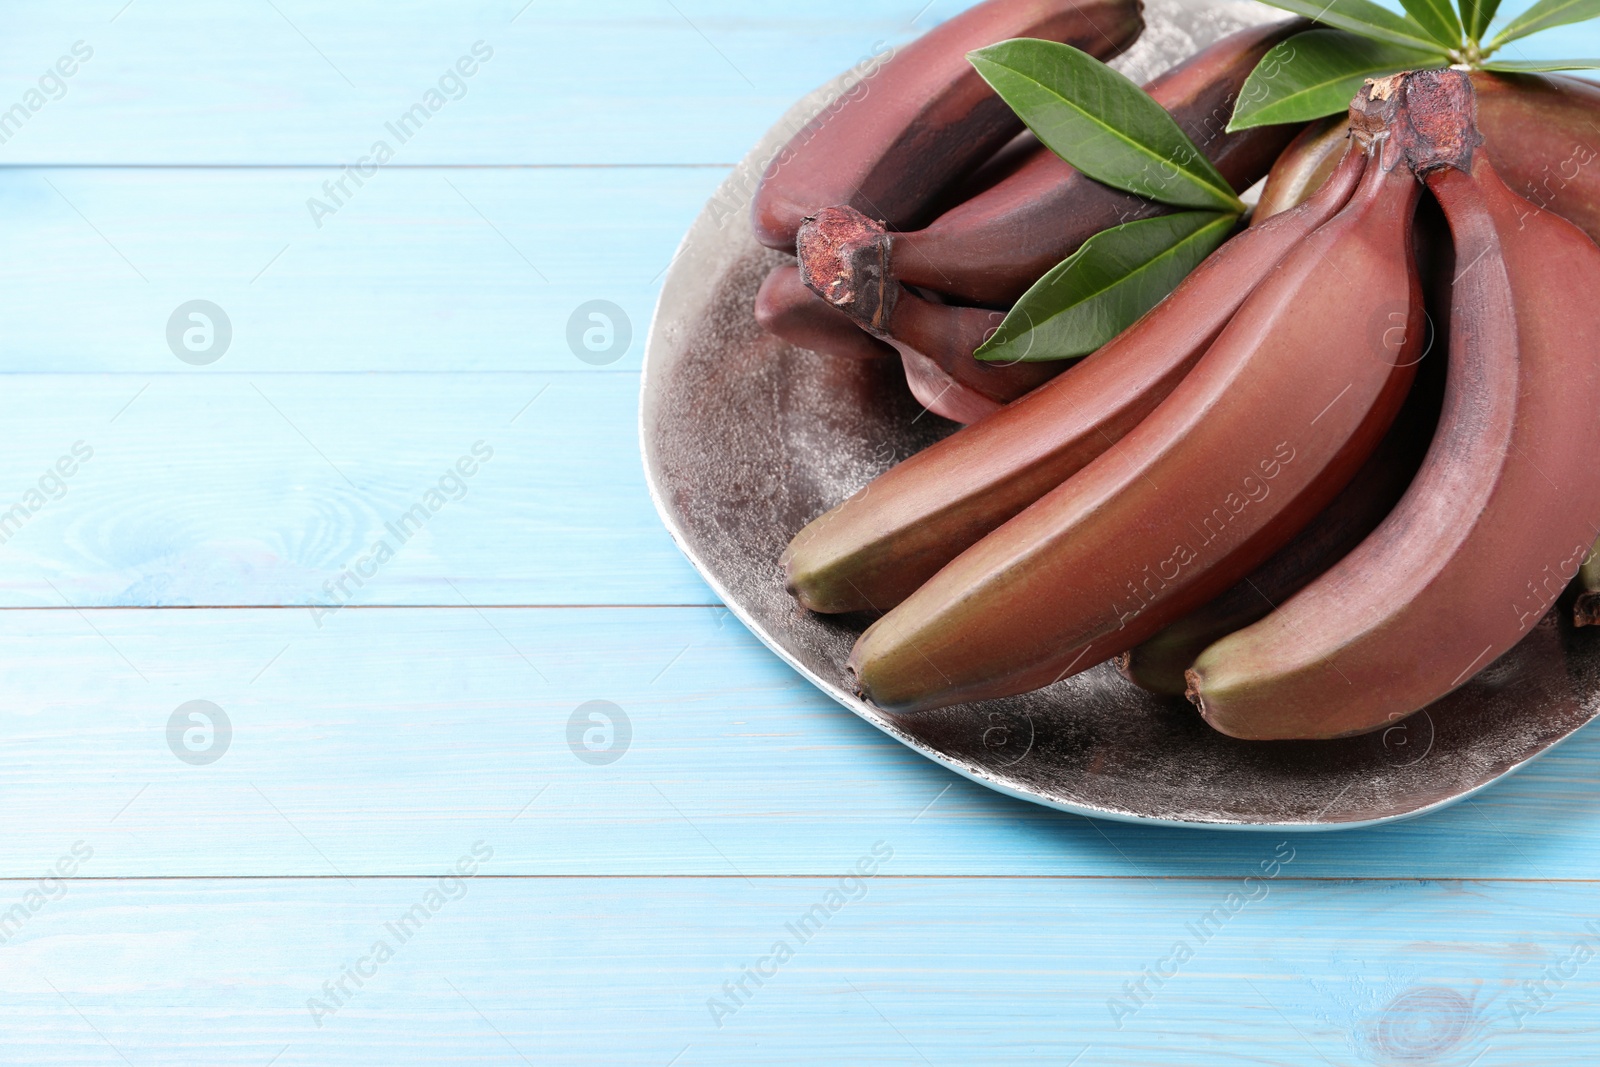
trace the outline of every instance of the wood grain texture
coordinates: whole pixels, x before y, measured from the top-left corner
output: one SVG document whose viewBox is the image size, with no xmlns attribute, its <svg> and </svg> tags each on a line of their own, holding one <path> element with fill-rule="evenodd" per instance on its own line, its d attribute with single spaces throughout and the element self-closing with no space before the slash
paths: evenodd
<svg viewBox="0 0 1600 1067">
<path fill-rule="evenodd" d="M 88 0 L 7 11 L 0 117 L 78 40 L 94 49 L 54 98 L 0 134 L 0 367 L 6 392 L 0 441 L 0 1063 L 63 1064 L 907 1063 L 1512 1065 L 1586 1062 L 1600 1018 L 1600 988 L 1573 946 L 1593 943 L 1600 826 L 1593 729 L 1480 798 L 1424 820 L 1349 834 L 1271 837 L 1100 824 L 1004 799 L 935 767 L 821 697 L 718 608 L 655 519 L 638 464 L 635 418 L 642 336 L 679 237 L 734 163 L 800 93 L 960 8 L 960 0 L 753 6 L 731 0 L 515 0 L 206 4 L 193 0 Z M 373 176 L 315 219 L 309 203 L 480 39 L 495 53 Z M 219 304 L 234 333 L 221 360 L 192 367 L 168 348 L 168 317 L 195 298 Z M 610 363 L 586 363 L 567 341 L 572 315 L 588 300 L 613 301 L 634 338 Z M 382 938 L 395 950 L 347 1004 L 323 992 Z M 796 953 L 747 998 L 724 990 L 784 939 Z M 1523 58 L 1596 51 L 1587 27 L 1520 43 Z M 184 715 L 193 700 L 223 709 L 227 748 Z M 479 842 L 493 851 L 470 882 L 437 881 Z M 494 454 L 460 482 L 439 482 L 481 440 Z M 863 883 L 840 879 L 879 843 L 893 854 Z M 441 491 L 412 537 L 385 528 Z M 405 943 L 384 925 L 438 903 Z M 786 925 L 840 904 L 803 943 Z M 73 881 L 43 877 L 79 848 Z"/>
<path fill-rule="evenodd" d="M 207 165 L 304 164 L 335 167 L 355 161 L 387 137 L 400 165 L 541 165 L 735 162 L 795 99 L 883 46 L 901 43 L 965 6 L 960 0 L 826 0 L 800 8 L 719 0 L 505 0 L 318 3 L 308 0 L 218 6 L 201 1 L 79 0 L 70 4 L 21 5 L 9 15 L 0 63 L 12 75 L 0 109 L 18 101 L 79 40 L 94 51 L 91 57 L 0 146 L 0 163 Z M 420 131 L 402 145 L 384 126 L 438 87 L 438 79 L 479 40 L 494 53 L 458 90 L 448 87 Z M 1594 55 L 1600 48 L 1600 33 L 1587 24 L 1517 42 L 1512 59 Z M 1531 0 L 1511 0 L 1501 9 L 1508 14 L 1530 7 Z"/>
<path fill-rule="evenodd" d="M 582 303 L 603 298 L 621 307 L 632 336 L 623 350 L 595 355 L 604 369 L 638 370 L 657 290 L 683 234 L 728 172 L 725 167 L 558 170 L 396 170 L 377 173 L 331 216 L 307 211 L 331 173 L 321 170 L 0 170 L 0 241 L 11 251 L 0 273 L 0 318 L 8 324 L 0 371 L 107 371 L 141 373 L 386 372 L 563 371 L 592 369 L 569 345 L 568 324 Z M 168 343 L 167 323 L 179 305 L 197 298 L 218 304 L 232 326 L 232 341 L 214 362 L 195 368 L 177 358 Z M 726 221 L 741 226 L 746 214 L 738 209 Z"/>
<path fill-rule="evenodd" d="M 1262 835 L 1149 828 L 1084 820 L 1007 799 L 940 769 L 832 703 L 774 658 L 722 609 L 472 610 L 343 609 L 316 622 L 308 610 L 0 611 L 0 690 L 7 694 L 6 760 L 0 763 L 0 876 L 22 877 L 51 862 L 63 839 L 95 843 L 94 876 L 419 875 L 462 838 L 493 837 L 506 874 L 774 876 L 825 874 L 850 860 L 859 840 L 893 839 L 898 874 L 1229 879 L 1250 873 L 1267 841 Z M 1294 877 L 1587 879 L 1600 869 L 1600 799 L 1588 770 L 1600 753 L 1600 733 L 1591 730 L 1484 796 L 1430 818 L 1366 831 L 1297 835 Z M 176 710 L 193 699 L 215 702 L 231 722 L 231 739 L 216 762 L 195 767 L 176 758 L 167 728 Z M 589 716 L 588 702 L 605 700 L 622 733 Z M 607 764 L 579 759 L 589 729 L 589 744 L 620 756 Z"/>
<path fill-rule="evenodd" d="M 1596 963 L 1567 963 L 1579 941 L 1594 945 L 1592 887 L 1437 882 L 1405 887 L 1341 883 L 1091 882 L 842 878 L 877 845 L 884 874 L 900 865 L 898 842 L 840 835 L 841 865 L 830 877 L 748 885 L 738 880 L 514 880 L 331 882 L 70 883 L 0 948 L 4 1062 L 26 1064 L 502 1064 L 984 1063 L 1149 1066 L 1428 1064 L 1489 1067 L 1588 1062 L 1597 1015 Z M 437 872 L 449 871 L 476 843 L 468 837 L 429 856 Z M 321 988 L 359 966 L 367 975 L 340 1005 Z M 481 874 L 501 864 L 497 839 L 482 838 Z M 425 908 L 404 942 L 394 925 L 416 905 Z M 1533 1012 L 1521 983 L 1543 980 L 1547 991 Z M 750 995 L 735 1003 L 722 986 L 743 980 Z M 746 966 L 767 971 L 761 987 L 743 976 Z M 1258 841 L 1262 862 L 1272 862 L 1274 843 Z M 738 1010 L 716 1014 L 713 998 Z"/>
<path fill-rule="evenodd" d="M 962 7 L 960 0 L 858 3 L 830 0 L 798 9 L 725 0 L 496 0 L 321 4 L 296 0 L 217 7 L 199 0 L 154 4 L 139 0 L 81 0 L 76 3 L 22 6 L 10 16 L 0 62 L 11 74 L 8 107 L 79 40 L 94 53 L 0 149 L 0 163 L 306 164 L 340 166 L 368 153 L 374 140 L 387 139 L 399 164 L 537 165 L 735 162 L 795 99 L 871 53 L 875 45 L 900 43 Z M 405 144 L 385 126 L 441 88 L 437 109 Z M 438 82 L 478 42 L 493 54 L 457 87 Z"/>
<path fill-rule="evenodd" d="M 43 505 L 0 528 L 0 606 L 265 604 L 302 606 L 310 602 L 474 604 L 716 603 L 662 528 L 645 491 L 635 432 L 638 376 L 595 367 L 563 374 L 211 375 L 196 367 L 192 373 L 156 375 L 13 375 L 5 377 L 8 416 L 0 433 L 0 514 L 16 505 Z M 69 478 L 49 480 L 45 474 L 78 443 L 94 452 Z M 387 528 L 421 505 L 427 522 L 404 541 Z M 476 447 L 493 451 L 470 478 L 459 477 L 455 466 Z M 394 555 L 379 566 L 362 562 L 381 541 Z M 341 575 L 358 565 L 376 572 L 359 585 Z M 326 582 L 346 583 L 330 595 Z"/>
</svg>

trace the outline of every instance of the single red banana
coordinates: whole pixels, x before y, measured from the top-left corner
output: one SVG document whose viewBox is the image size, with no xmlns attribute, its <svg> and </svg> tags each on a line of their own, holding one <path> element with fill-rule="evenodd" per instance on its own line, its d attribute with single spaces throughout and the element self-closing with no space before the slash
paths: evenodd
<svg viewBox="0 0 1600 1067">
<path fill-rule="evenodd" d="M 1559 75 L 1515 75 L 1475 71 L 1471 76 L 1488 160 L 1512 191 L 1539 208 L 1551 211 L 1578 226 L 1592 239 L 1600 242 L 1600 86 L 1582 79 Z"/>
<path fill-rule="evenodd" d="M 1406 152 L 1446 211 L 1460 268 L 1453 288 L 1447 393 L 1438 431 L 1416 480 L 1389 518 L 1351 554 L 1264 620 L 1207 648 L 1190 672 L 1190 694 L 1208 723 L 1229 736 L 1260 740 L 1340 737 L 1382 728 L 1443 697 L 1516 644 L 1542 619 L 1584 559 L 1600 528 L 1600 468 L 1592 460 L 1600 446 L 1600 370 L 1593 357 L 1600 348 L 1600 249 L 1576 227 L 1520 198 L 1498 177 L 1472 120 L 1472 82 L 1458 71 L 1422 71 L 1405 77 L 1402 96 L 1411 131 Z"/>
<path fill-rule="evenodd" d="M 944 192 L 977 168 L 1023 129 L 1022 122 L 967 62 L 967 52 L 1011 38 L 1029 37 L 1069 43 L 1103 60 L 1119 54 L 1137 38 L 1143 27 L 1140 0 L 986 0 L 937 26 L 909 44 L 893 52 L 802 128 L 766 166 L 751 207 L 756 239 L 771 248 L 793 252 L 797 230 L 805 217 L 828 205 L 850 204 L 901 229 L 922 224 Z"/>
<path fill-rule="evenodd" d="M 1348 136 L 1348 124 L 1343 115 L 1334 115 L 1312 123 L 1303 129 L 1283 151 L 1270 169 L 1252 215 L 1252 223 L 1260 223 L 1298 204 L 1315 192 L 1325 182 L 1344 153 Z"/>
<path fill-rule="evenodd" d="M 1149 415 L 1169 395 L 1221 333 L 1241 304 L 1282 258 L 1344 207 L 1365 171 L 1367 155 L 1360 149 L 1351 151 L 1337 178 L 1297 209 L 1231 239 L 1190 274 L 1168 298 L 1102 349 L 1070 365 L 1064 373 L 1006 408 L 907 459 L 800 531 L 782 555 L 788 588 L 804 607 L 817 612 L 885 611 L 897 605 L 954 558 L 1100 456 Z"/>
<path fill-rule="evenodd" d="M 1183 697 L 1187 689 L 1186 671 L 1207 647 L 1229 634 L 1257 622 L 1344 557 L 1380 525 L 1401 498 L 1418 470 L 1431 440 L 1443 397 L 1443 353 L 1424 352 L 1416 383 L 1386 436 L 1352 481 L 1316 519 L 1258 569 L 1224 593 L 1118 658 L 1117 665 L 1124 676 L 1145 690 L 1164 696 Z"/>
<path fill-rule="evenodd" d="M 1007 306 L 1090 237 L 1117 225 L 1175 210 L 1089 179 L 1041 145 L 1026 163 L 990 189 L 946 211 L 923 229 L 905 232 L 868 209 L 842 202 L 819 212 L 800 231 L 800 255 L 807 260 L 806 229 L 822 228 L 835 247 L 813 250 L 818 262 L 808 265 L 808 283 L 863 324 L 888 321 L 897 281 L 943 293 L 962 303 Z M 1301 19 L 1245 29 L 1220 40 L 1146 85 L 1147 92 L 1172 113 L 1189 136 L 1240 193 L 1262 178 L 1299 128 L 1293 125 L 1264 127 L 1233 133 L 1224 132 L 1238 92 L 1261 59 L 1275 44 L 1310 25 Z"/>
<path fill-rule="evenodd" d="M 1412 382 L 1426 324 L 1411 235 L 1420 185 L 1391 141 L 1392 95 L 1384 83 L 1366 87 L 1357 104 L 1384 126 L 1359 186 L 1344 209 L 1284 258 L 1248 298 L 1198 364 L 1161 405 L 1111 450 L 958 557 L 861 635 L 848 662 L 862 695 L 888 712 L 913 712 L 1035 691 L 1127 650 L 1216 596 L 1255 569 L 1316 517 L 1351 479 L 1388 430 Z"/>
<path fill-rule="evenodd" d="M 799 347 L 852 360 L 871 360 L 895 356 L 895 350 L 861 330 L 854 321 L 819 297 L 804 285 L 794 264 L 786 264 L 771 271 L 758 290 L 754 306 L 756 320 L 767 332 Z"/>
<path fill-rule="evenodd" d="M 910 388 L 920 403 L 934 413 L 966 425 L 988 416 L 1066 370 L 1064 362 L 994 363 L 972 359 L 972 352 L 996 330 L 1006 315 L 1002 312 L 939 304 L 907 292 L 897 303 L 889 327 L 879 336 L 900 353 Z"/>
</svg>

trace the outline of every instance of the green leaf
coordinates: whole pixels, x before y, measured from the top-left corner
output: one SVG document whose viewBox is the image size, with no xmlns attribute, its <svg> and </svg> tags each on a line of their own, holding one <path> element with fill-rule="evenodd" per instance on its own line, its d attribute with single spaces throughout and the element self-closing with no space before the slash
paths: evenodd
<svg viewBox="0 0 1600 1067">
<path fill-rule="evenodd" d="M 1483 69 L 1511 73 L 1537 73 L 1573 70 L 1591 70 L 1600 69 L 1600 59 L 1567 59 L 1563 60 L 1491 61 L 1483 63 Z"/>
<path fill-rule="evenodd" d="M 1552 27 L 1584 21 L 1600 15 L 1600 0 L 1539 0 L 1541 1 L 1513 20 L 1495 37 L 1486 50 L 1492 52 L 1508 42 Z"/>
<path fill-rule="evenodd" d="M 1460 0 L 1462 18 L 1467 35 L 1474 41 L 1481 41 L 1495 15 L 1501 0 Z"/>
<path fill-rule="evenodd" d="M 981 360 L 1003 362 L 1033 362 L 1075 358 L 1093 352 L 1132 324 L 1169 294 L 1201 261 L 1225 241 L 1238 220 L 1238 215 L 1197 210 L 1135 221 L 1099 233 L 1030 288 L 1008 314 L 996 332 L 974 354 Z"/>
<path fill-rule="evenodd" d="M 1241 89 L 1228 130 L 1232 131 L 1265 125 L 1306 121 L 1345 111 L 1366 79 L 1420 67 L 1438 67 L 1448 64 L 1447 57 L 1375 41 L 1339 30 L 1317 29 L 1302 32 L 1275 46 L 1263 58 Z"/>
<path fill-rule="evenodd" d="M 1460 48 L 1463 43 L 1463 27 L 1451 0 L 1400 0 L 1402 7 L 1427 33 L 1433 41 L 1450 49 Z"/>
<path fill-rule="evenodd" d="M 1271 5 L 1310 18 L 1327 26 L 1343 29 L 1368 38 L 1406 47 L 1432 51 L 1437 49 L 1439 43 L 1431 39 L 1427 31 L 1412 18 L 1395 14 L 1368 0 L 1264 0 Z"/>
<path fill-rule="evenodd" d="M 972 52 L 967 56 L 979 73 L 1050 149 L 1081 172 L 1108 185 L 1179 207 L 1243 211 L 1243 206 L 1227 182 L 1166 110 L 1131 80 L 1071 45 L 1032 39 L 1012 39 Z"/>
</svg>

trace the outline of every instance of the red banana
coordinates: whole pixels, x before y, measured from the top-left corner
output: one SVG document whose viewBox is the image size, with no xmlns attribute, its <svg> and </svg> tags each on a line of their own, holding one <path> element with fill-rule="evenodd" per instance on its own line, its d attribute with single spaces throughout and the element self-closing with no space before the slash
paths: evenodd
<svg viewBox="0 0 1600 1067">
<path fill-rule="evenodd" d="M 1140 0 L 987 0 L 950 19 L 895 52 L 805 125 L 767 165 L 751 206 L 756 239 L 771 248 L 792 252 L 798 228 L 805 217 L 829 205 L 850 204 L 901 229 L 922 224 L 941 196 L 1023 129 L 1022 123 L 967 62 L 967 52 L 1014 37 L 1032 37 L 1069 43 L 1104 60 L 1128 48 L 1143 29 Z"/>
<path fill-rule="evenodd" d="M 1207 647 L 1229 634 L 1257 622 L 1348 554 L 1387 517 L 1414 477 L 1430 443 L 1442 400 L 1444 384 L 1443 357 L 1424 351 L 1417 381 L 1389 432 L 1350 483 L 1318 517 L 1268 561 L 1226 592 L 1118 658 L 1119 671 L 1142 688 L 1160 695 L 1183 697 L 1187 688 L 1186 671 Z"/>
<path fill-rule="evenodd" d="M 901 355 L 908 383 L 917 400 L 934 413 L 961 423 L 974 423 L 1065 371 L 1063 363 L 996 363 L 974 360 L 971 353 L 1002 323 L 1004 312 L 937 304 L 908 292 L 897 303 L 887 330 L 880 335 Z"/>
<path fill-rule="evenodd" d="M 1340 115 L 1328 117 L 1306 126 L 1283 151 L 1270 170 L 1252 215 L 1252 223 L 1259 223 L 1296 205 L 1320 188 L 1344 154 L 1349 124 Z"/>
<path fill-rule="evenodd" d="M 776 268 L 768 274 L 758 291 L 754 306 L 755 318 L 766 331 L 796 346 L 827 354 L 855 360 L 870 360 L 896 355 L 892 348 L 864 332 L 847 316 L 819 297 L 803 284 L 796 265 L 788 264 Z"/>
</svg>

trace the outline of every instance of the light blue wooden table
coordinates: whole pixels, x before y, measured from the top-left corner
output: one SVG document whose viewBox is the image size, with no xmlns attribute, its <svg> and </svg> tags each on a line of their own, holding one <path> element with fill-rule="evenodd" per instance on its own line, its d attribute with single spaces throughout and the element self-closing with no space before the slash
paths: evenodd
<svg viewBox="0 0 1600 1067">
<path fill-rule="evenodd" d="M 32 1065 L 671 1064 L 1549 1064 L 1593 1062 L 1600 1022 L 1600 732 L 1590 730 L 1513 780 L 1433 818 L 1364 832 L 1294 837 L 1184 832 L 1070 818 L 996 796 L 927 763 L 821 697 L 722 611 L 661 529 L 644 492 L 634 427 L 643 330 L 678 238 L 733 163 L 793 99 L 886 42 L 900 42 L 961 6 L 956 0 L 840 0 L 758 5 L 727 0 L 90 1 L 6 7 L 0 43 L 0 368 L 6 393 L 0 453 L 0 1062 Z M 633 343 L 608 365 L 581 361 L 566 342 L 569 316 L 588 300 L 614 301 L 632 323 Z M 177 309 L 199 299 L 220 307 L 230 331 L 191 334 Z M 383 140 L 394 156 L 356 181 L 344 173 Z M 1585 30 L 1559 42 L 1573 53 L 1600 43 Z M 611 734 L 586 717 L 610 701 Z"/>
</svg>

